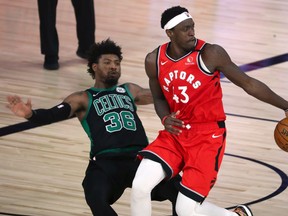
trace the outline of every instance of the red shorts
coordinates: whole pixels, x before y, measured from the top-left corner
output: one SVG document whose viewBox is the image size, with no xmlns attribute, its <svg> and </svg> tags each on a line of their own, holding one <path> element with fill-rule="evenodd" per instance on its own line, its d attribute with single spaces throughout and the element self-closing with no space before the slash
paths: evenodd
<svg viewBox="0 0 288 216">
<path fill-rule="evenodd" d="M 220 167 L 223 158 L 225 147 L 226 134 L 225 123 L 223 122 L 215 122 L 211 123 L 203 123 L 191 124 L 191 129 L 184 129 L 180 135 L 174 135 L 164 130 L 160 131 L 158 137 L 149 145 L 139 153 L 142 156 L 161 163 L 165 171 L 168 178 L 170 178 L 182 171 L 183 172 L 181 185 L 180 186 L 180 190 L 185 195 L 199 202 L 203 201 L 213 186 L 217 178 L 218 171 Z"/>
</svg>

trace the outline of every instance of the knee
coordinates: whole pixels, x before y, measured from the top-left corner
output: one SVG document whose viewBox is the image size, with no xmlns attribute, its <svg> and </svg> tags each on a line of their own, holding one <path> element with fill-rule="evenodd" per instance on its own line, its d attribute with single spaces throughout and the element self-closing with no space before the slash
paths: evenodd
<svg viewBox="0 0 288 216">
<path fill-rule="evenodd" d="M 107 205 L 108 203 L 106 199 L 98 194 L 91 191 L 89 192 L 90 191 L 85 191 L 85 199 L 87 204 L 91 207 L 95 205 L 102 206 Z"/>
<path fill-rule="evenodd" d="M 143 197 L 150 196 L 152 190 L 153 189 L 146 186 L 144 182 L 140 179 L 135 178 L 133 181 L 132 186 L 131 194 L 132 194 L 133 199 L 141 199 Z"/>
<path fill-rule="evenodd" d="M 187 206 L 185 206 L 178 202 L 176 202 L 176 211 L 177 215 L 186 216 L 196 216 L 195 214 L 195 210 L 194 212 L 192 207 L 191 209 L 191 206 L 187 208 Z"/>
<path fill-rule="evenodd" d="M 86 187 L 83 187 L 84 189 L 85 198 L 86 202 L 91 208 L 95 208 L 95 205 L 100 206 L 104 206 L 109 205 L 108 196 L 108 195 L 106 192 L 106 190 L 102 190 L 98 187 L 97 186 L 93 186 L 87 187 L 87 184 Z"/>
<path fill-rule="evenodd" d="M 196 209 L 199 204 L 193 200 L 185 196 L 181 193 L 179 193 L 177 198 L 176 205 L 176 211 L 178 215 L 185 216 L 196 216 Z"/>
</svg>

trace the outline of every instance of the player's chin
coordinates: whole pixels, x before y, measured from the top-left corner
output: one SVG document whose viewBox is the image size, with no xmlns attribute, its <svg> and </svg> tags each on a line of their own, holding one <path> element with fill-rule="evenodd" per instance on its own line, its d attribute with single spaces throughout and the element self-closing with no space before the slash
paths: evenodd
<svg viewBox="0 0 288 216">
<path fill-rule="evenodd" d="M 106 79 L 105 83 L 110 85 L 114 85 L 118 84 L 119 77 L 110 77 Z"/>
<path fill-rule="evenodd" d="M 190 50 L 194 48 L 195 46 L 195 40 L 188 40 L 186 44 L 187 51 L 188 50 Z"/>
</svg>

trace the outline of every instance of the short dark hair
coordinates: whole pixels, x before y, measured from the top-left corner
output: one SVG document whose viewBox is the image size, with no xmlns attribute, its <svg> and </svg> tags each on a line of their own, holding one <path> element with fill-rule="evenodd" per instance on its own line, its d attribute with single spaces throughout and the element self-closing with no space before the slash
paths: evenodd
<svg viewBox="0 0 288 216">
<path fill-rule="evenodd" d="M 91 75 L 94 80 L 95 78 L 95 72 L 93 71 L 92 64 L 94 63 L 98 63 L 101 56 L 101 55 L 106 54 L 114 54 L 118 56 L 121 62 L 123 58 L 122 54 L 121 47 L 118 45 L 113 41 L 109 38 L 107 39 L 97 43 L 94 43 L 90 48 L 88 52 L 88 62 L 87 66 L 88 66 L 87 72 Z"/>
<path fill-rule="evenodd" d="M 164 27 L 171 19 L 180 14 L 184 12 L 189 12 L 188 9 L 185 8 L 180 6 L 174 6 L 172 7 L 167 9 L 162 13 L 161 20 L 161 28 L 164 29 Z"/>
</svg>

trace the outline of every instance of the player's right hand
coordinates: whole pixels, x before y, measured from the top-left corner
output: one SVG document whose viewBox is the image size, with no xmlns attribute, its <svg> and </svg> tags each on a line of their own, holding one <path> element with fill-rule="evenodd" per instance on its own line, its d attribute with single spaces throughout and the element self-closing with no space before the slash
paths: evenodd
<svg viewBox="0 0 288 216">
<path fill-rule="evenodd" d="M 11 96 L 10 94 L 8 97 L 7 95 L 7 99 L 8 103 L 7 106 L 16 116 L 23 117 L 27 119 L 31 117 L 32 115 L 32 108 L 31 99 L 28 99 L 26 103 L 24 103 L 20 97 L 16 95 Z"/>
</svg>

